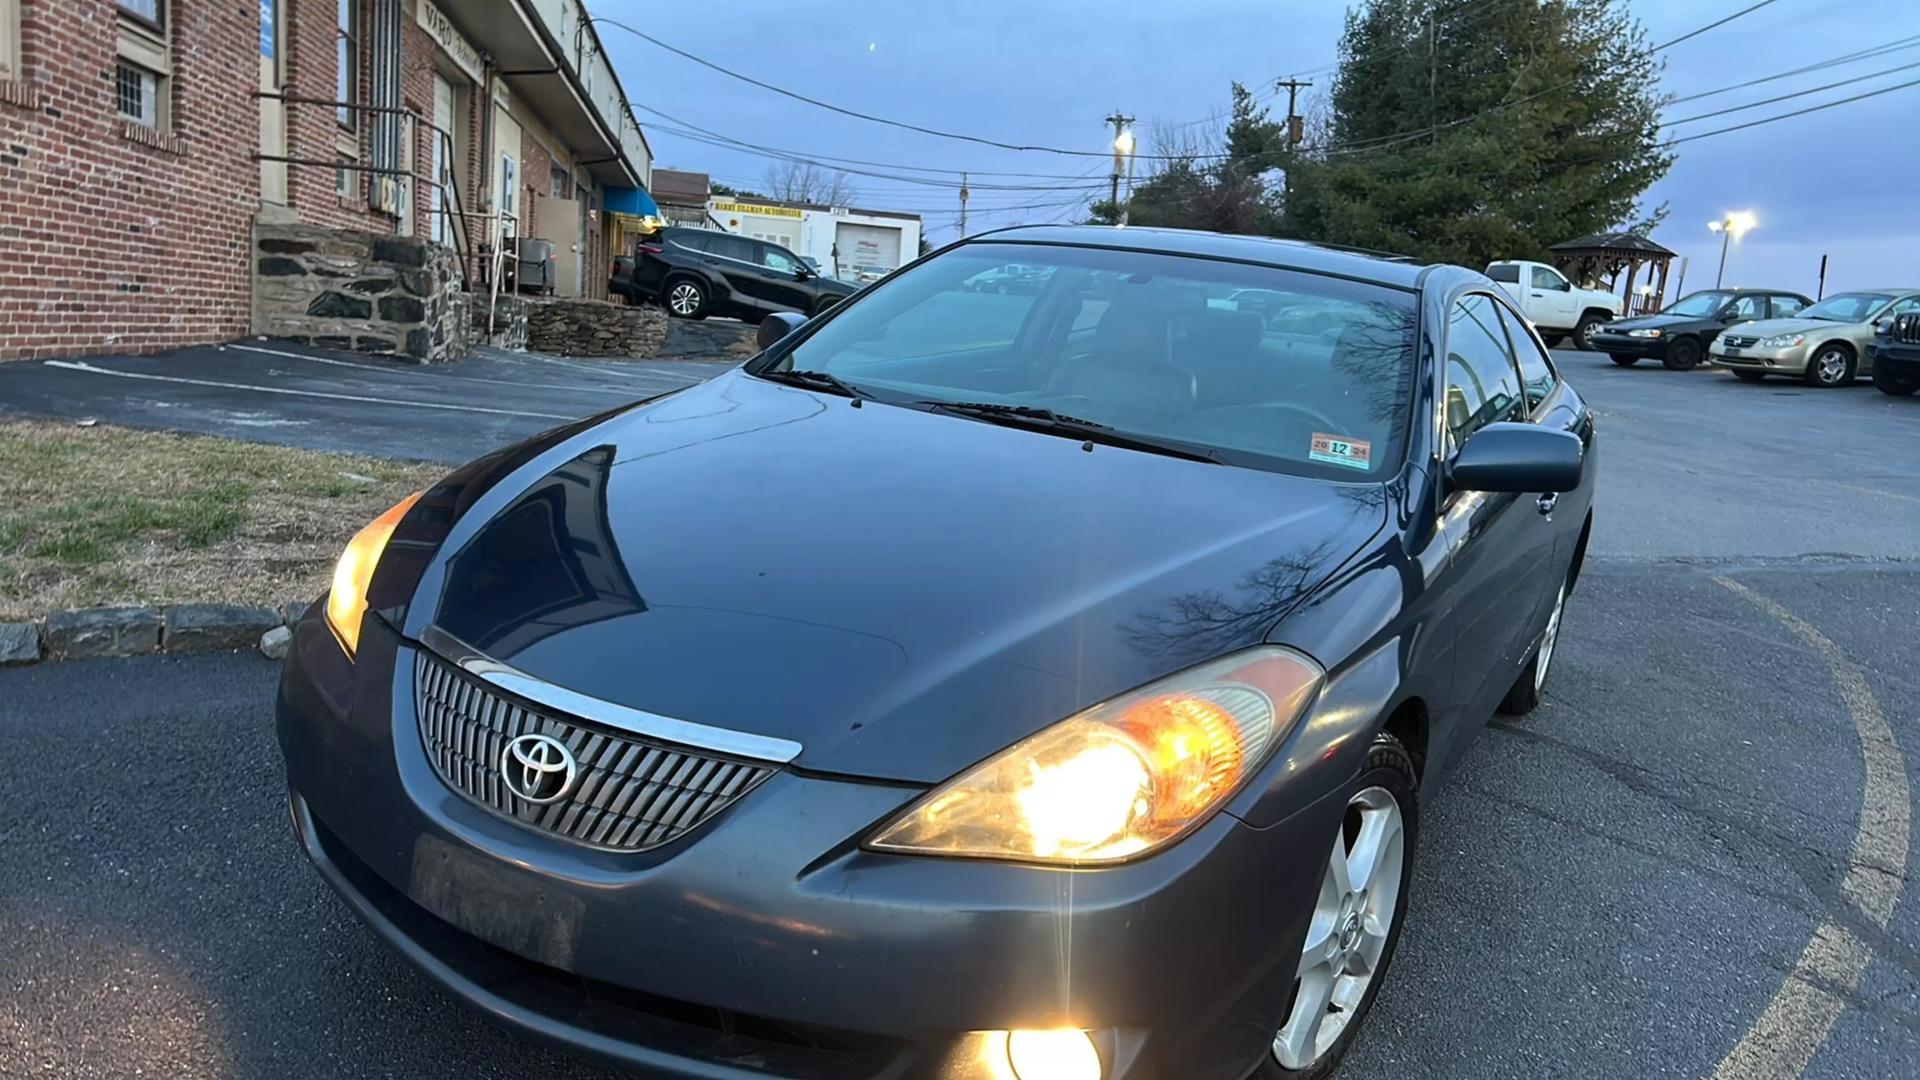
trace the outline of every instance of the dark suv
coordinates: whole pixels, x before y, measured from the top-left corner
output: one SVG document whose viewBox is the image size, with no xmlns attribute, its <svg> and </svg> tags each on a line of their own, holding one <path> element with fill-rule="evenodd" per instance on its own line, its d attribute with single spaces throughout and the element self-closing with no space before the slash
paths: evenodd
<svg viewBox="0 0 1920 1080">
<path fill-rule="evenodd" d="M 780 245 L 717 231 L 669 226 L 641 245 L 637 258 L 616 257 L 608 291 L 633 303 L 657 299 L 673 316 L 698 319 L 712 314 L 756 322 L 769 313 L 783 311 L 814 315 L 856 291 L 855 286 L 819 274 L 798 256 Z"/>
</svg>

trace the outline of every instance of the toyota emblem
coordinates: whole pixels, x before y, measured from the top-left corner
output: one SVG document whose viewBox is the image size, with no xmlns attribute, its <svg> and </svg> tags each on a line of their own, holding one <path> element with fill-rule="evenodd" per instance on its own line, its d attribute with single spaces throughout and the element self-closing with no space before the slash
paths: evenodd
<svg viewBox="0 0 1920 1080">
<path fill-rule="evenodd" d="M 577 773 L 577 764 L 573 755 L 562 742 L 543 734 L 524 734 L 510 741 L 502 754 L 500 772 L 508 791 L 516 798 L 535 805 L 546 805 L 560 800 L 572 789 Z"/>
</svg>

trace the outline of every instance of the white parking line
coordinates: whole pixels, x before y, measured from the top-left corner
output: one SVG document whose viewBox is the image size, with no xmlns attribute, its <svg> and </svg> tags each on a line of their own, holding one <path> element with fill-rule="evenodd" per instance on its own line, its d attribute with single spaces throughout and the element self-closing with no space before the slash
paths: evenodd
<svg viewBox="0 0 1920 1080">
<path fill-rule="evenodd" d="M 403 401 L 387 398 L 273 387 L 114 370 L 79 362 L 50 360 L 43 362 L 48 366 L 69 370 L 132 379 L 250 391 L 263 393 L 377 404 L 408 408 L 428 409 L 565 421 L 579 418 L 571 415 L 551 414 L 453 404 Z"/>
<path fill-rule="evenodd" d="M 678 385 L 691 385 L 704 379 L 699 377 L 687 378 L 678 374 L 651 368 L 643 371 L 626 371 L 586 364 L 548 356 L 530 356 L 518 358 L 532 363 L 548 364 L 600 374 L 611 375 L 629 379 L 663 379 Z"/>
<path fill-rule="evenodd" d="M 448 380 L 506 386 L 525 389 L 546 389 L 613 396 L 630 399 L 632 395 L 628 391 L 606 387 L 525 382 L 441 373 L 398 367 L 392 368 L 241 344 L 231 344 L 228 349 L 308 361 L 323 364 L 380 373 L 402 375 L 417 375 L 437 380 Z"/>
<path fill-rule="evenodd" d="M 1854 724 L 1865 773 L 1861 807 L 1849 865 L 1840 885 L 1843 896 L 1883 929 L 1888 926 L 1906 877 L 1910 823 L 1910 796 L 1903 756 L 1861 670 L 1830 639 L 1776 602 L 1729 578 L 1715 577 L 1716 582 L 1765 612 L 1813 649 L 1825 663 Z M 1872 948 L 1844 926 L 1823 918 L 1794 967 L 1768 1005 L 1712 1073 L 1714 1080 L 1800 1077 L 1847 1006 L 1838 994 L 1852 993 L 1873 958 Z"/>
</svg>

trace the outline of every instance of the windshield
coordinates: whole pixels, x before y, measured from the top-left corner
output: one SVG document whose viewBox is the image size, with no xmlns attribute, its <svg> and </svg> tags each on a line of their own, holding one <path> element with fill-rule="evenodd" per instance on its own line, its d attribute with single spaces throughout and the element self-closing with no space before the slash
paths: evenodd
<svg viewBox="0 0 1920 1080">
<path fill-rule="evenodd" d="M 1411 391 L 1416 307 L 1413 293 L 1301 272 L 1154 253 L 1011 243 L 974 243 L 920 264 L 847 305 L 775 366 L 827 372 L 883 401 L 905 404 L 970 403 L 1023 406 L 1103 424 L 1121 433 L 1202 449 L 1226 463 L 1353 480 L 1381 479 L 1399 465 Z M 1025 288 L 981 290 L 981 283 L 1015 277 Z"/>
<path fill-rule="evenodd" d="M 1684 316 L 1704 317 L 1714 315 L 1731 299 L 1733 294 L 1719 291 L 1708 291 L 1692 294 L 1677 301 L 1667 307 L 1662 314 Z"/>
<path fill-rule="evenodd" d="M 1869 321 L 1886 305 L 1893 300 L 1892 296 L 1884 294 L 1860 293 L 1842 293 L 1828 298 L 1803 310 L 1798 317 L 1825 320 L 1846 323 L 1859 323 Z"/>
</svg>

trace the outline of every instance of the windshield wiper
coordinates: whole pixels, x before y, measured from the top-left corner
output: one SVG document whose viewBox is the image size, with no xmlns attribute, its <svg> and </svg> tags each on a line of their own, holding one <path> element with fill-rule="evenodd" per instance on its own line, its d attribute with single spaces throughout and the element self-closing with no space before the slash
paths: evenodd
<svg viewBox="0 0 1920 1080">
<path fill-rule="evenodd" d="M 1041 407 L 988 402 L 953 402 L 928 400 L 917 403 L 935 410 L 1000 424 L 1112 446 L 1196 461 L 1220 464 L 1218 454 L 1212 450 L 1138 434 L 1121 431 L 1099 422 L 1063 414 Z"/>
<path fill-rule="evenodd" d="M 826 372 L 815 370 L 786 369 L 757 372 L 758 378 L 832 392 L 851 398 L 860 399 L 872 399 L 873 395 Z"/>
</svg>

